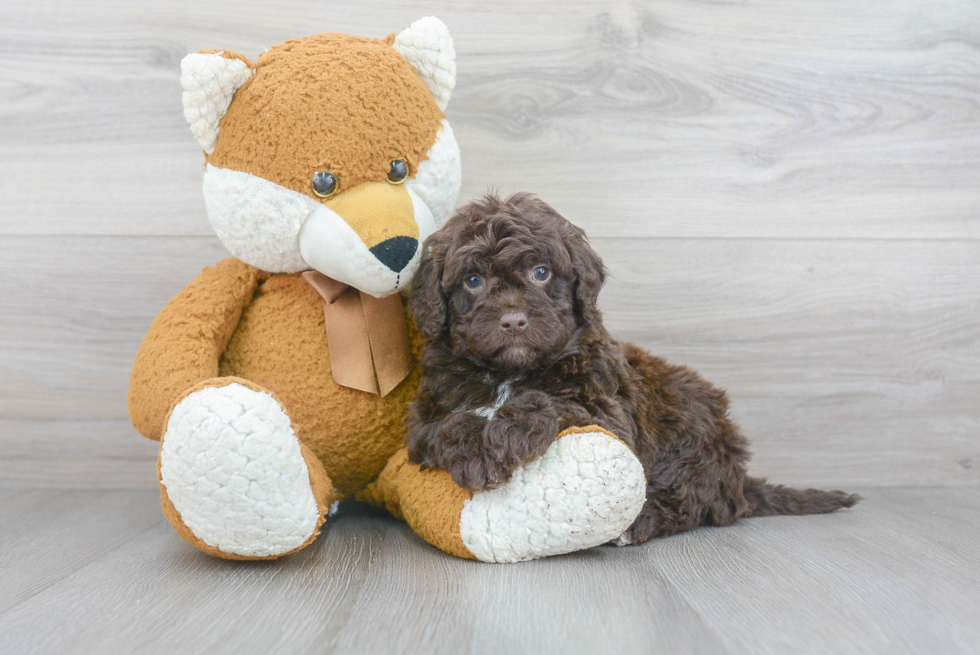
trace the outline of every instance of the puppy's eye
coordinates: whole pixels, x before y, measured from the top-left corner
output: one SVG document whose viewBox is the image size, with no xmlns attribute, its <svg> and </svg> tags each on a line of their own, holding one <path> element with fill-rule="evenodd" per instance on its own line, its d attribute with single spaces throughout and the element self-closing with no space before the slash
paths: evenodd
<svg viewBox="0 0 980 655">
<path fill-rule="evenodd" d="M 483 285 L 483 281 L 481 277 L 477 275 L 471 275 L 464 280 L 465 286 L 470 289 L 477 289 Z"/>
<path fill-rule="evenodd" d="M 534 268 L 531 276 L 534 281 L 541 282 L 548 280 L 551 274 L 550 270 L 547 267 L 541 266 Z"/>
<path fill-rule="evenodd" d="M 313 173 L 311 181 L 311 188 L 314 194 L 321 198 L 327 198 L 335 194 L 339 188 L 339 183 L 336 177 L 331 173 L 327 171 L 318 171 Z"/>
<path fill-rule="evenodd" d="M 387 176 L 387 182 L 394 184 L 399 184 L 405 181 L 408 174 L 408 165 L 402 160 L 393 160 L 391 163 L 390 169 Z"/>
</svg>

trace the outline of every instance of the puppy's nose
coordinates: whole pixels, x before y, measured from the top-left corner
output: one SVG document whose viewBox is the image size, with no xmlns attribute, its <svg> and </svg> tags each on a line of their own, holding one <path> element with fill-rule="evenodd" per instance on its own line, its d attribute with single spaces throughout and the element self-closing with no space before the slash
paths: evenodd
<svg viewBox="0 0 980 655">
<path fill-rule="evenodd" d="M 499 320 L 500 328 L 506 333 L 512 335 L 517 335 L 524 331 L 527 325 L 527 315 L 522 312 L 509 312 L 502 315 Z"/>
</svg>

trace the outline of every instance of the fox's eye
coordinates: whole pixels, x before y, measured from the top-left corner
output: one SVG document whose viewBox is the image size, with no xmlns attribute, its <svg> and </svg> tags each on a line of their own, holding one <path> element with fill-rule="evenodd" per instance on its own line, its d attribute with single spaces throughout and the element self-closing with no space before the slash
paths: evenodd
<svg viewBox="0 0 980 655">
<path fill-rule="evenodd" d="M 314 194 L 321 198 L 326 198 L 331 196 L 338 191 L 339 185 L 337 178 L 331 173 L 327 171 L 318 171 L 313 173 L 311 181 L 311 188 Z"/>
<path fill-rule="evenodd" d="M 532 274 L 532 278 L 534 281 L 541 282 L 548 280 L 551 274 L 549 268 L 542 266 L 540 266 L 533 269 Z"/>
<path fill-rule="evenodd" d="M 483 285 L 483 281 L 481 277 L 477 275 L 471 275 L 464 280 L 464 284 L 470 289 L 476 289 Z"/>
<path fill-rule="evenodd" d="M 391 163 L 390 169 L 387 176 L 387 182 L 394 184 L 399 184 L 404 181 L 408 174 L 408 165 L 402 160 L 393 160 Z"/>
</svg>

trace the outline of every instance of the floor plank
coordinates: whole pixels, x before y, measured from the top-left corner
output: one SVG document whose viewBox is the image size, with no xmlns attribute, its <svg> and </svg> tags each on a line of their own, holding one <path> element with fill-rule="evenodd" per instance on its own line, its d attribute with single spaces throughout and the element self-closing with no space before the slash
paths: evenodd
<svg viewBox="0 0 980 655">
<path fill-rule="evenodd" d="M 0 420 L 0 482 L 25 488 L 44 487 L 49 488 L 134 489 L 157 490 L 156 463 L 160 443 L 143 438 L 136 432 L 127 418 L 112 420 Z"/>
<path fill-rule="evenodd" d="M 10 284 L 0 300 L 0 370 L 0 417 L 7 420 L 66 419 L 121 420 L 127 417 L 125 390 L 135 353 L 156 313 L 204 268 L 229 255 L 215 237 L 161 238 L 22 238 L 0 237 L 0 272 Z"/>
<path fill-rule="evenodd" d="M 166 522 L 158 508 L 158 493 L 139 491 L 110 492 L 94 490 L 30 490 L 11 497 L 3 498 L 0 504 L 0 523 L 5 527 L 0 533 L 0 569 L 3 573 L 0 583 L 0 615 L 15 606 L 45 591 L 106 555 L 151 527 Z"/>
<path fill-rule="evenodd" d="M 537 191 L 596 236 L 678 236 L 918 238 L 980 238 L 974 210 L 980 200 L 980 61 L 975 46 L 980 6 L 970 0 L 801 1 L 609 3 L 581 0 L 547 4 L 508 0 L 477 8 L 466 3 L 338 2 L 323 4 L 217 0 L 203 4 L 13 0 L 0 6 L 0 76 L 5 100 L 0 111 L 0 234 L 211 234 L 200 193 L 201 154 L 180 112 L 179 60 L 200 48 L 227 48 L 252 57 L 286 39 L 329 30 L 381 37 L 428 13 L 444 18 L 455 38 L 459 69 L 458 86 L 448 110 L 464 156 L 464 200 L 488 188 Z"/>
<path fill-rule="evenodd" d="M 779 517 L 747 521 L 734 530 L 716 529 L 710 539 L 703 531 L 664 541 L 659 561 L 682 595 L 716 630 L 723 630 L 734 653 L 794 653 L 974 652 L 980 632 L 974 618 L 980 597 L 980 548 L 975 537 L 980 499 L 975 491 L 952 494 L 936 490 L 895 490 L 867 492 L 859 511 L 819 517 Z M 809 611 L 800 611 L 802 597 Z M 936 538 L 936 530 L 946 535 Z"/>
<path fill-rule="evenodd" d="M 675 363 L 691 366 L 731 394 L 733 415 L 753 442 L 755 473 L 799 484 L 847 486 L 902 485 L 980 485 L 980 404 L 980 294 L 980 242 L 818 241 L 594 238 L 613 275 L 600 298 L 607 325 L 615 336 L 636 342 Z M 152 488 L 156 447 L 137 436 L 127 421 L 126 390 L 133 357 L 153 317 L 187 281 L 225 254 L 216 239 L 207 237 L 0 237 L 0 274 L 8 283 L 0 304 L 0 478 L 9 484 Z"/>
<path fill-rule="evenodd" d="M 980 636 L 974 610 L 980 602 L 980 496 L 972 489 L 864 489 L 865 500 L 854 509 L 824 516 L 753 519 L 726 528 L 706 529 L 630 548 L 600 548 L 573 555 L 514 565 L 487 565 L 451 558 L 424 544 L 402 523 L 362 506 L 347 507 L 315 545 L 280 562 L 226 562 L 203 555 L 180 540 L 160 518 L 156 495 L 146 492 L 13 492 L 20 504 L 0 507 L 4 559 L 0 598 L 9 599 L 19 580 L 9 574 L 29 569 L 52 571 L 65 560 L 72 533 L 100 531 L 106 545 L 100 556 L 81 561 L 0 609 L 0 649 L 4 652 L 301 652 L 313 649 L 327 653 L 514 653 L 660 652 L 683 653 L 905 653 L 974 652 Z M 109 514 L 116 523 L 96 525 Z"/>
<path fill-rule="evenodd" d="M 598 549 L 561 558 L 544 560 L 529 567 L 497 567 L 446 558 L 420 546 L 418 539 L 408 531 L 399 529 L 385 541 L 391 553 L 379 558 L 365 587 L 373 591 L 360 595 L 354 611 L 355 616 L 385 616 L 389 629 L 365 631 L 362 624 L 352 620 L 336 635 L 337 652 L 388 652 L 394 643 L 405 653 L 427 652 L 434 647 L 443 652 L 482 653 L 642 652 L 655 642 L 659 651 L 675 653 L 724 653 L 724 646 L 658 570 L 651 569 L 624 576 L 621 564 L 610 550 Z"/>
<path fill-rule="evenodd" d="M 154 527 L 74 575 L 67 575 L 58 588 L 28 599 L 0 617 L 0 643 L 30 652 L 83 651 L 256 652 L 309 651 L 350 653 L 427 652 L 513 652 L 513 647 L 546 654 L 573 642 L 586 653 L 609 643 L 638 649 L 655 636 L 673 652 L 720 652 L 720 645 L 664 580 L 634 581 L 623 586 L 601 550 L 541 564 L 529 579 L 521 571 L 458 560 L 432 549 L 391 518 L 356 516 L 338 520 L 324 541 L 281 563 L 239 563 L 218 561 L 188 548 L 165 526 Z M 594 601 L 601 610 L 592 622 L 569 622 L 567 634 L 554 633 L 570 613 L 589 613 Z M 624 593 L 635 593 L 637 605 L 623 605 Z M 59 621 L 58 631 L 42 629 L 50 621 Z M 514 598 L 514 589 L 531 591 Z M 568 566 L 590 571 L 580 575 Z M 580 592 L 584 584 L 590 591 L 587 597 Z"/>
</svg>

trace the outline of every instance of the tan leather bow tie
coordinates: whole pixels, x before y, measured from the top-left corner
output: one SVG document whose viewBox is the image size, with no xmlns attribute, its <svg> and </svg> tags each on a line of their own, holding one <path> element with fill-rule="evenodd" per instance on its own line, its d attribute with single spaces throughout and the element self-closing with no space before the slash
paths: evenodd
<svg viewBox="0 0 980 655">
<path fill-rule="evenodd" d="M 379 300 L 316 271 L 306 271 L 300 276 L 323 298 L 326 329 L 333 379 L 339 385 L 386 397 L 409 373 L 411 364 L 408 331 L 400 293 Z"/>
</svg>

